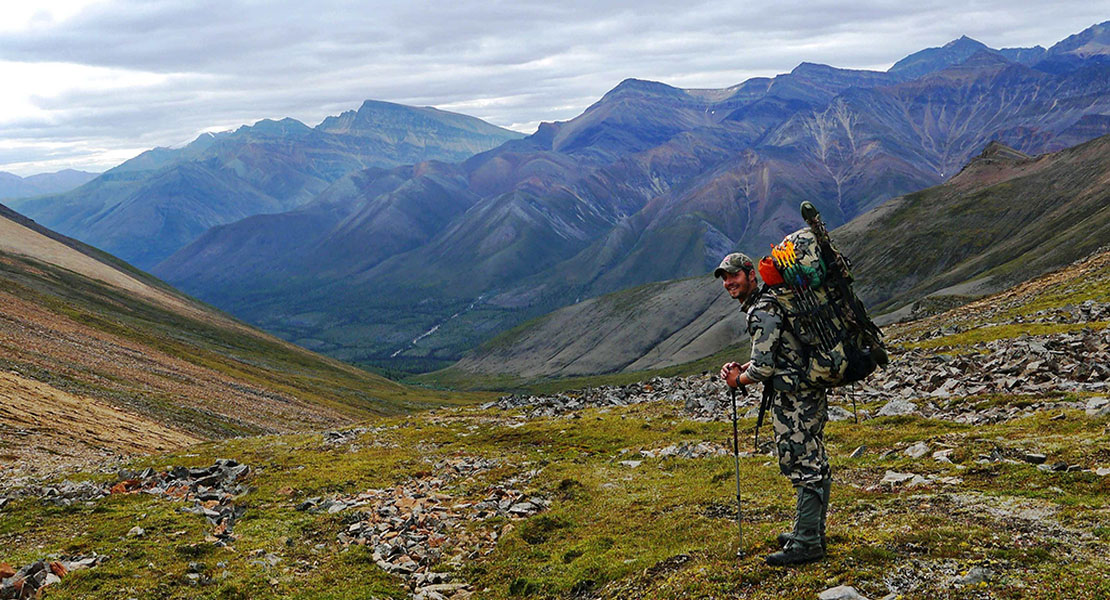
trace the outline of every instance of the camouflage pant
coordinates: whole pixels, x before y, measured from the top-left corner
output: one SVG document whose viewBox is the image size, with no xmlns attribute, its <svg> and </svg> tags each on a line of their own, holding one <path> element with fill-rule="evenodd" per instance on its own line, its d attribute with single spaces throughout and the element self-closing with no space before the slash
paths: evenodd
<svg viewBox="0 0 1110 600">
<path fill-rule="evenodd" d="M 829 477 L 830 472 L 824 442 L 824 427 L 827 421 L 827 391 L 822 388 L 792 392 L 776 392 L 772 407 L 773 421 L 780 472 L 789 478 L 795 487 L 820 488 L 820 482 Z"/>
</svg>

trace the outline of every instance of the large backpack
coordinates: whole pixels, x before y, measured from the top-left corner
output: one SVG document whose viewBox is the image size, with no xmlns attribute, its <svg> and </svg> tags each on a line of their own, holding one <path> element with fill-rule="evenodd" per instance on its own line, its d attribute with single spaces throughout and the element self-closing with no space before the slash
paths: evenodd
<svg viewBox="0 0 1110 600">
<path fill-rule="evenodd" d="M 771 256 L 760 261 L 759 269 L 763 280 L 773 294 L 774 300 L 783 310 L 785 323 L 801 342 L 806 354 L 804 370 L 798 378 L 808 386 L 830 388 L 846 385 L 866 378 L 879 366 L 886 366 L 887 355 L 881 340 L 882 332 L 872 321 L 852 288 L 853 279 L 849 261 L 834 248 L 816 207 L 804 201 L 801 212 L 809 226 L 787 235 L 780 244 L 773 246 Z"/>
</svg>

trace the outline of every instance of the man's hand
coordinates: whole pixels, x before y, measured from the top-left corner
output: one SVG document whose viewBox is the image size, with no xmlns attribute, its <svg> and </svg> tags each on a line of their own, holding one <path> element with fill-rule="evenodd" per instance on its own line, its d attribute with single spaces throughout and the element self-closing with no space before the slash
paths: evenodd
<svg viewBox="0 0 1110 600">
<path fill-rule="evenodd" d="M 743 366 L 737 362 L 730 362 L 723 365 L 719 374 L 720 378 L 726 382 L 730 387 L 735 388 L 740 387 L 736 380 L 742 372 L 745 366 Z"/>
<path fill-rule="evenodd" d="M 736 362 L 729 362 L 722 366 L 719 377 L 727 383 L 730 387 L 737 388 L 745 383 L 740 381 L 740 377 L 751 365 L 750 361 L 743 364 Z"/>
</svg>

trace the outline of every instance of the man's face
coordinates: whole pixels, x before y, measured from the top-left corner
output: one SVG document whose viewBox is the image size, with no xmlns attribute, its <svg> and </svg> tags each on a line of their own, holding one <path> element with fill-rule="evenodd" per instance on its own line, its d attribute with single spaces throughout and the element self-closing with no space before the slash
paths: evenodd
<svg viewBox="0 0 1110 600">
<path fill-rule="evenodd" d="M 749 277 L 746 271 L 742 270 L 734 274 L 725 272 L 722 277 L 723 285 L 726 290 L 733 299 L 742 300 L 747 296 L 751 289 Z"/>
</svg>

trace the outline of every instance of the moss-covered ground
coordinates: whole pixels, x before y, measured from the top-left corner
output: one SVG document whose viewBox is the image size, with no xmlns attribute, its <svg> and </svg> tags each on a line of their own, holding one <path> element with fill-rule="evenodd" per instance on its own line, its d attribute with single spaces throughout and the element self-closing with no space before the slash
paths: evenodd
<svg viewBox="0 0 1110 600">
<path fill-rule="evenodd" d="M 1056 461 L 1092 468 L 1110 466 L 1110 419 L 1089 417 L 1081 411 L 1045 412 L 993 426 L 970 426 L 915 417 L 893 417 L 828 425 L 827 436 L 835 483 L 830 520 L 830 557 L 822 563 L 791 569 L 767 568 L 761 556 L 772 551 L 774 534 L 791 526 L 793 493 L 768 454 L 740 458 L 745 556 L 737 560 L 732 457 L 646 459 L 636 468 L 620 464 L 640 451 L 686 441 L 716 441 L 730 446 L 731 424 L 688 421 L 678 407 L 656 403 L 615 410 L 589 409 L 574 417 L 523 420 L 512 413 L 464 408 L 377 420 L 378 429 L 339 447 L 324 444 L 320 435 L 253 437 L 203 444 L 180 454 L 151 457 L 134 466 L 205 465 L 222 456 L 253 465 L 252 490 L 238 502 L 248 510 L 235 529 L 239 538 L 232 548 L 218 548 L 204 540 L 209 527 L 200 517 L 175 511 L 182 503 L 144 494 L 113 496 L 70 507 L 53 507 L 31 498 L 10 502 L 0 517 L 0 561 L 18 565 L 55 554 L 105 553 L 111 557 L 97 568 L 78 572 L 48 590 L 52 598 L 407 598 L 402 581 L 376 568 L 364 547 L 343 548 L 335 538 L 346 526 L 343 514 L 313 514 L 293 509 L 304 498 L 354 493 L 400 483 L 442 458 L 463 455 L 498 459 L 503 467 L 453 486 L 452 493 L 461 498 L 480 494 L 487 484 L 540 466 L 528 489 L 552 499 L 552 509 L 522 521 L 488 523 L 504 533 L 493 553 L 467 562 L 456 574 L 473 585 L 479 598 L 811 598 L 828 587 L 848 583 L 872 598 L 885 596 L 891 578 L 913 582 L 904 598 L 1105 598 L 1110 592 L 1107 558 L 1110 554 L 1110 479 L 1091 472 L 1046 473 L 1027 463 L 978 462 L 981 456 L 1043 452 Z M 998 575 L 983 586 L 957 587 L 929 570 L 965 571 L 976 565 L 989 565 Z M 951 464 L 887 453 L 917 441 L 952 450 Z M 892 489 L 879 483 L 887 469 L 929 476 L 935 483 L 911 489 Z M 200 562 L 213 583 L 191 587 L 185 577 L 190 562 Z M 745 444 L 750 450 L 753 419 L 741 420 Z M 271 566 L 253 558 L 258 550 L 281 559 Z M 136 524 L 146 529 L 143 537 L 126 536 Z M 868 446 L 861 458 L 848 458 L 858 446 Z M 945 477 L 959 478 L 959 483 L 939 483 Z M 90 476 L 107 483 L 112 475 Z"/>
</svg>

